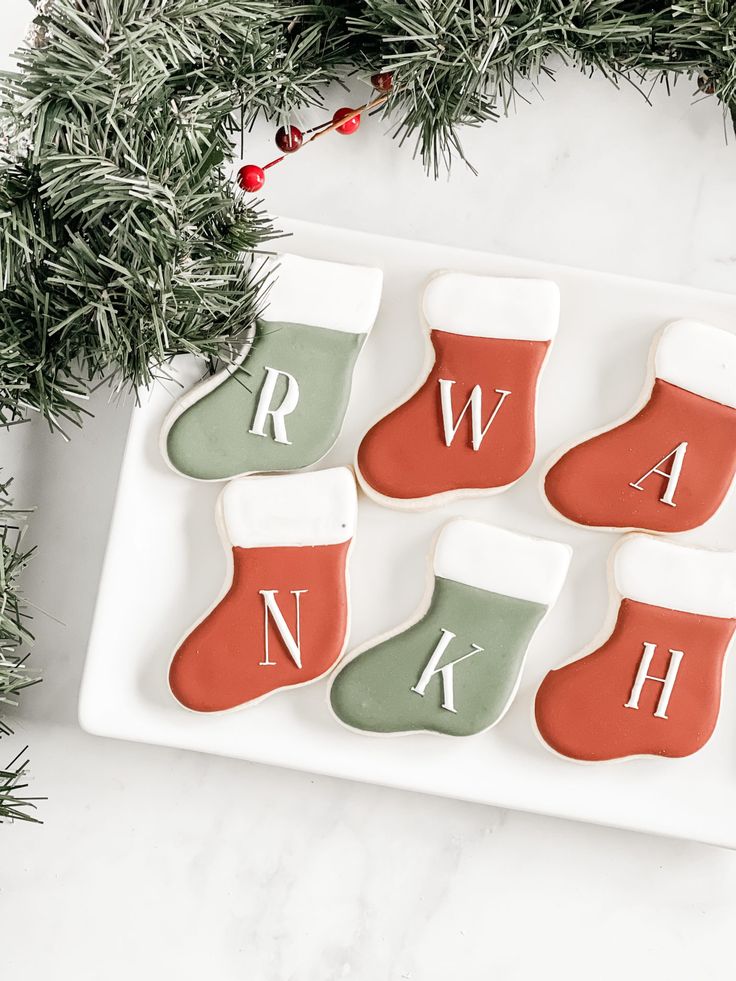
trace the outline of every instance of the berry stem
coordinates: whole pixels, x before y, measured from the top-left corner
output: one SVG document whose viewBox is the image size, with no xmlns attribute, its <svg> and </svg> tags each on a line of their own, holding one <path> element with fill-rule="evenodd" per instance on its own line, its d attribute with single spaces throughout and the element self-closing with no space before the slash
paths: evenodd
<svg viewBox="0 0 736 981">
<path fill-rule="evenodd" d="M 343 126 L 364 112 L 369 112 L 383 104 L 388 100 L 390 93 L 386 92 L 367 102 L 363 105 L 351 111 L 337 120 L 332 120 L 306 131 L 311 134 L 302 144 L 302 148 L 317 139 Z M 289 154 L 282 154 L 260 168 L 264 171 L 282 162 Z"/>
</svg>

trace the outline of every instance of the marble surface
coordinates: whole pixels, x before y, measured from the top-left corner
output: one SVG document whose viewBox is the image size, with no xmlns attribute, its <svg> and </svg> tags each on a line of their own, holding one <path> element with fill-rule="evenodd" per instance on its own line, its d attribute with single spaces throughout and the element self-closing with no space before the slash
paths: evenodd
<svg viewBox="0 0 736 981">
<path fill-rule="evenodd" d="M 39 807 L 45 825 L 0 828 L 0 914 L 3 973 L 34 981 L 51 977 L 89 981 L 163 977 L 261 981 L 432 981 L 485 979 L 667 977 L 672 981 L 732 978 L 732 937 L 736 903 L 736 855 L 711 848 L 359 785 L 205 756 L 93 738 L 76 727 L 76 697 L 125 431 L 125 414 L 104 389 L 94 400 L 95 417 L 67 445 L 35 424 L 3 436 L 2 466 L 17 475 L 16 496 L 36 508 L 31 537 L 42 545 L 26 577 L 26 591 L 36 607 L 36 662 L 44 671 L 45 684 L 28 693 L 4 756 L 29 742 L 33 762 L 31 791 L 49 796 Z M 658 86 L 649 105 L 633 90 L 560 68 L 557 83 L 548 83 L 512 118 L 467 134 L 465 143 L 480 176 L 456 166 L 450 181 L 427 179 L 408 148 L 399 149 L 373 120 L 353 138 L 331 137 L 269 173 L 266 199 L 270 210 L 295 217 L 725 290 L 736 290 L 736 147 L 716 105 L 679 84 L 671 98 Z M 263 162 L 272 156 L 269 126 L 250 136 L 248 159 Z M 120 630 L 136 610 L 121 611 Z M 330 105 L 350 104 L 336 92 Z"/>
</svg>

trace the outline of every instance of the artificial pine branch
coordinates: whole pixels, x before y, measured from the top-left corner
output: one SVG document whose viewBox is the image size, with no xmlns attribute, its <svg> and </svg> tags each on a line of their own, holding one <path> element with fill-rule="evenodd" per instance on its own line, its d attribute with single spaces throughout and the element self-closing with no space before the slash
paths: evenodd
<svg viewBox="0 0 736 981">
<path fill-rule="evenodd" d="M 26 512 L 14 509 L 8 493 L 9 482 L 0 483 L 0 734 L 8 729 L 2 718 L 4 707 L 17 704 L 18 695 L 25 688 L 34 683 L 36 679 L 27 668 L 25 651 L 33 638 L 28 627 L 29 615 L 19 590 L 19 578 L 33 550 L 23 550 L 22 545 Z"/>
<path fill-rule="evenodd" d="M 27 788 L 25 777 L 28 761 L 20 757 L 24 754 L 18 754 L 5 769 L 0 769 L 0 822 L 17 820 L 37 823 L 41 823 L 30 811 L 35 809 L 37 798 L 29 797 L 25 792 Z"/>
<path fill-rule="evenodd" d="M 18 581 L 32 551 L 21 548 L 24 529 L 25 513 L 14 508 L 8 494 L 9 481 L 0 485 L 0 738 L 12 732 L 4 716 L 6 707 L 17 704 L 20 692 L 39 680 L 28 668 L 24 652 L 32 639 L 28 626 L 28 613 L 18 587 Z M 24 780 L 27 764 L 19 755 L 4 769 L 0 769 L 0 822 L 11 819 L 37 821 L 28 811 L 36 806 L 24 792 L 26 786 Z"/>
<path fill-rule="evenodd" d="M 364 0 L 358 13 L 349 20 L 349 28 L 359 38 L 366 71 L 385 70 L 395 73 L 394 90 L 385 110 L 395 120 L 396 136 L 413 138 L 428 168 L 437 175 L 455 153 L 463 156 L 458 130 L 463 125 L 477 125 L 506 113 L 516 99 L 526 100 L 519 83 L 537 82 L 541 76 L 551 76 L 553 58 L 578 65 L 584 71 L 599 70 L 613 81 L 631 80 L 644 91 L 652 82 L 703 73 L 709 90 L 733 113 L 736 106 L 736 5 L 730 0 L 686 0 L 676 3 L 605 0 Z"/>
</svg>

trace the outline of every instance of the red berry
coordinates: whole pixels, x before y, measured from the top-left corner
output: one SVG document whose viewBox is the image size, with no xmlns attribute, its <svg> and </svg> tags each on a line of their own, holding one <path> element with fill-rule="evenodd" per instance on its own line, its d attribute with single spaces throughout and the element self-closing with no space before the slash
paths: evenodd
<svg viewBox="0 0 736 981">
<path fill-rule="evenodd" d="M 249 164 L 242 167 L 238 173 L 238 182 L 240 186 L 244 191 L 252 193 L 261 189 L 265 182 L 265 174 L 264 169 L 256 165 Z"/>
<path fill-rule="evenodd" d="M 282 152 L 287 153 L 295 152 L 301 147 L 303 140 L 303 134 L 296 126 L 291 126 L 287 128 L 282 126 L 277 132 L 275 140 L 278 147 Z"/>
<path fill-rule="evenodd" d="M 373 75 L 370 80 L 373 88 L 381 92 L 388 92 L 392 90 L 393 86 L 393 72 L 381 72 Z"/>
<path fill-rule="evenodd" d="M 357 131 L 360 125 L 360 114 L 356 114 L 342 125 L 338 126 L 336 131 L 344 135 L 349 135 Z M 354 109 L 344 107 L 337 110 L 333 116 L 333 123 L 336 123 L 355 112 Z"/>
</svg>

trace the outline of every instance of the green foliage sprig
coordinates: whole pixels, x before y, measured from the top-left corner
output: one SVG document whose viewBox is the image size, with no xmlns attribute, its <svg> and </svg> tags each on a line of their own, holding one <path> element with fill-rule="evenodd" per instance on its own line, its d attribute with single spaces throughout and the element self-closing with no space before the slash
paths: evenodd
<svg viewBox="0 0 736 981">
<path fill-rule="evenodd" d="M 507 113 L 514 103 L 528 100 L 529 82 L 537 84 L 541 77 L 552 77 L 555 58 L 586 71 L 598 70 L 615 83 L 632 82 L 644 92 L 658 80 L 668 84 L 681 74 L 693 81 L 701 74 L 701 86 L 733 112 L 736 105 L 736 5 L 730 0 L 684 0 L 678 3 L 608 0 L 364 0 L 348 27 L 358 35 L 366 70 L 380 61 L 381 69 L 394 71 L 397 83 L 385 111 L 395 122 L 397 136 L 414 138 L 427 167 L 437 174 L 456 153 L 462 156 L 459 128 L 479 124 Z"/>
<path fill-rule="evenodd" d="M 25 792 L 27 788 L 25 777 L 28 761 L 22 758 L 25 751 L 15 757 L 5 769 L 0 769 L 0 823 L 12 820 L 20 820 L 35 823 L 40 823 L 39 819 L 32 813 L 36 806 L 35 802 L 38 798 L 28 796 Z"/>
<path fill-rule="evenodd" d="M 33 550 L 22 548 L 26 513 L 14 508 L 8 494 L 9 482 L 0 483 L 0 704 L 17 704 L 17 697 L 23 689 L 34 683 L 34 678 L 27 668 L 24 652 L 33 639 L 28 626 L 29 617 L 27 608 L 19 589 L 19 578 Z M 0 735 L 4 729 L 0 719 Z"/>
<path fill-rule="evenodd" d="M 33 550 L 21 548 L 25 526 L 25 513 L 14 508 L 8 493 L 9 481 L 0 485 L 0 708 L 18 704 L 20 692 L 38 680 L 28 667 L 25 653 L 32 639 L 28 626 L 28 612 L 19 589 L 18 580 Z M 33 805 L 32 800 L 21 793 L 25 788 L 23 781 L 26 763 L 17 757 L 4 769 L 0 769 L 0 821 L 11 819 L 35 820 L 28 811 Z M 0 716 L 0 737 L 10 734 L 10 727 Z"/>
</svg>

